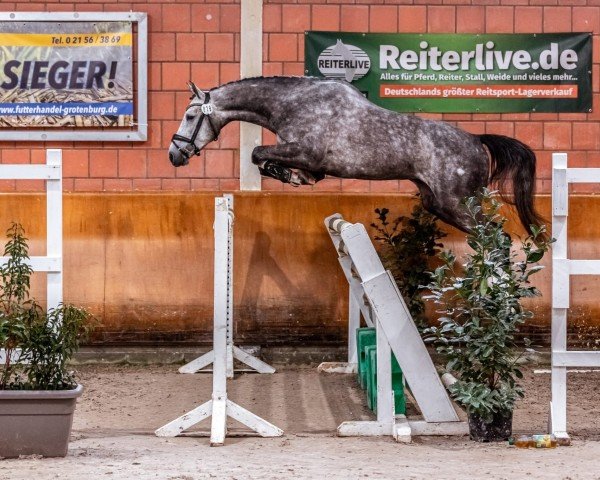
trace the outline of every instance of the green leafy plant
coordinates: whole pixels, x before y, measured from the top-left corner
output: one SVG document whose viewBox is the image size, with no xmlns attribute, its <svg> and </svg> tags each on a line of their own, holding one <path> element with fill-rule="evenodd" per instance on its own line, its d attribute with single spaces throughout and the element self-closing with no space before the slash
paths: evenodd
<svg viewBox="0 0 600 480">
<path fill-rule="evenodd" d="M 29 296 L 30 278 L 33 271 L 27 262 L 29 258 L 27 240 L 21 225 L 13 223 L 7 233 L 8 240 L 3 254 L 9 259 L 0 269 L 0 346 L 6 353 L 0 381 L 0 389 L 54 390 L 71 389 L 77 385 L 73 373 L 67 370 L 67 362 L 79 348 L 79 343 L 86 338 L 93 326 L 93 316 L 84 310 L 70 305 L 63 305 L 45 312 L 41 306 Z"/>
<path fill-rule="evenodd" d="M 420 330 L 427 326 L 424 316 L 425 310 L 425 304 L 421 296 L 423 286 L 430 281 L 429 272 L 432 267 L 432 261 L 440 252 L 443 245 L 438 241 L 447 235 L 438 228 L 436 217 L 425 210 L 419 202 L 413 209 L 410 216 L 400 216 L 390 222 L 388 208 L 375 209 L 378 223 L 370 224 L 377 232 L 374 238 L 384 247 L 380 252 L 381 257 L 386 269 L 390 270 L 406 302 L 412 316 Z"/>
<path fill-rule="evenodd" d="M 545 226 L 539 229 L 532 226 L 533 234 L 522 241 L 520 251 L 511 251 L 512 241 L 503 228 L 506 220 L 499 212 L 501 205 L 494 197 L 494 193 L 486 189 L 480 195 L 467 199 L 466 208 L 475 225 L 467 238 L 467 244 L 473 250 L 466 257 L 461 269 L 457 264 L 456 256 L 450 251 L 441 253 L 443 264 L 433 272 L 428 287 L 431 292 L 430 298 L 442 307 L 438 325 L 427 329 L 426 334 L 447 361 L 446 368 L 457 375 L 458 381 L 450 387 L 451 395 L 471 413 L 490 423 L 495 414 L 505 415 L 512 411 L 516 400 L 525 394 L 518 382 L 522 375 L 517 363 L 524 349 L 517 345 L 515 338 L 520 326 L 534 314 L 521 306 L 521 299 L 541 295 L 530 282 L 530 277 L 544 267 L 537 265 L 548 250 L 552 240 L 545 240 Z"/>
<path fill-rule="evenodd" d="M 4 368 L 0 377 L 0 389 L 6 389 L 13 378 L 17 366 L 14 362 L 18 349 L 23 343 L 25 336 L 25 329 L 33 313 L 34 308 L 29 299 L 30 276 L 33 271 L 24 261 L 29 258 L 28 247 L 21 227 L 14 223 L 7 233 L 9 239 L 4 250 L 4 256 L 8 256 L 8 261 L 0 267 L 0 344 L 4 350 L 5 358 Z"/>
</svg>

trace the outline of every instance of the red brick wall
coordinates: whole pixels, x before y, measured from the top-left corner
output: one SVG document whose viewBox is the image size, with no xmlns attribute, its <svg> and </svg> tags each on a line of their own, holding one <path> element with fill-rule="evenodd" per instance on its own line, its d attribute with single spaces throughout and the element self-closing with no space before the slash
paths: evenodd
<svg viewBox="0 0 600 480">
<path fill-rule="evenodd" d="M 228 190 L 239 188 L 238 124 L 227 125 L 220 138 L 187 167 L 176 169 L 169 164 L 166 153 L 172 133 L 176 130 L 188 99 L 185 83 L 190 77 L 203 89 L 239 78 L 240 2 L 159 1 L 107 1 L 97 3 L 49 1 L 41 3 L 19 2 L 1 2 L 0 9 L 7 11 L 143 11 L 149 14 L 149 141 L 142 143 L 72 143 L 0 143 L 0 158 L 3 163 L 43 161 L 43 148 L 60 146 L 64 152 L 65 191 L 153 191 Z M 303 73 L 304 31 L 309 29 L 378 32 L 485 33 L 594 31 L 594 112 L 589 114 L 452 114 L 427 116 L 453 122 L 473 133 L 498 133 L 517 137 L 534 148 L 538 156 L 538 193 L 549 193 L 550 157 L 553 151 L 568 151 L 573 166 L 598 166 L 600 162 L 600 125 L 599 66 L 600 0 L 384 0 L 368 1 L 336 0 L 322 1 L 300 0 L 297 4 L 284 0 L 264 0 L 264 75 L 299 75 Z M 408 182 L 366 182 L 350 180 L 326 179 L 313 188 L 317 190 L 360 192 L 393 192 L 413 190 Z M 3 190 L 34 190 L 42 188 L 37 182 L 3 182 L 0 186 Z M 269 190 L 288 189 L 277 181 L 265 180 L 262 187 Z M 265 134 L 265 142 L 273 142 L 272 134 Z M 594 186 L 578 186 L 583 191 Z"/>
</svg>

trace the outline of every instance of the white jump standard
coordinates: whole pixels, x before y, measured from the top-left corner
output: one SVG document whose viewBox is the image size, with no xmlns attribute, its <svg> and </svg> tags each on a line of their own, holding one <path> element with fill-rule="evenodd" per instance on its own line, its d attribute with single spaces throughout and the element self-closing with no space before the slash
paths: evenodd
<svg viewBox="0 0 600 480">
<path fill-rule="evenodd" d="M 46 256 L 31 256 L 27 262 L 34 271 L 47 272 L 47 310 L 56 308 L 63 302 L 63 237 L 62 192 L 62 149 L 47 149 L 46 154 L 46 165 L 30 164 L 6 164 L 0 165 L 0 179 L 29 180 L 45 180 L 46 184 Z M 8 257 L 0 257 L 0 264 L 7 263 Z M 4 351 L 0 349 L 0 361 L 4 361 Z M 18 360 L 18 354 L 15 354 L 14 362 Z"/>
<path fill-rule="evenodd" d="M 262 437 L 277 437 L 283 434 L 282 430 L 231 401 L 227 396 L 227 378 L 233 375 L 233 357 L 237 358 L 254 368 L 262 362 L 232 345 L 232 276 L 232 229 L 233 221 L 231 196 L 215 197 L 215 211 L 214 306 L 214 332 L 213 351 L 200 358 L 213 363 L 213 386 L 212 399 L 155 431 L 156 436 L 170 437 L 179 435 L 194 425 L 212 415 L 212 421 L 210 439 L 211 446 L 223 445 L 227 434 L 227 417 L 229 416 L 248 427 Z M 203 362 L 197 362 L 198 366 Z"/>
<path fill-rule="evenodd" d="M 215 263 L 215 280 L 214 284 L 215 292 L 215 318 L 217 302 L 221 302 L 226 298 L 225 313 L 227 334 L 226 357 L 226 366 L 227 378 L 233 378 L 234 372 L 234 359 L 238 360 L 258 373 L 271 374 L 275 372 L 274 368 L 246 351 L 234 345 L 233 336 L 233 228 L 234 219 L 233 195 L 228 194 L 223 195 L 227 208 L 226 214 L 228 218 L 215 207 L 215 252 L 227 243 L 226 259 L 219 263 L 219 267 L 226 270 L 217 272 L 217 263 Z M 214 349 L 180 367 L 179 372 L 185 374 L 197 373 L 214 362 Z M 227 221 L 227 231 L 224 226 L 221 227 L 222 231 L 217 230 L 217 221 L 223 222 Z M 226 274 L 226 281 L 222 278 Z M 227 290 L 226 297 L 223 290 Z M 217 238 L 218 232 L 221 237 Z"/>
<path fill-rule="evenodd" d="M 410 442 L 412 435 L 464 435 L 469 432 L 466 422 L 461 421 L 447 392 L 443 385 L 411 316 L 389 271 L 385 270 L 363 224 L 346 222 L 338 213 L 325 219 L 325 224 L 340 258 L 340 263 L 349 282 L 350 294 L 349 338 L 355 337 L 355 329 L 359 327 L 361 312 L 367 323 L 375 325 L 377 344 L 377 421 L 350 421 L 342 423 L 338 428 L 338 436 L 371 436 L 392 435 L 397 441 Z M 391 373 L 391 355 L 392 351 L 397 359 L 413 395 L 423 414 L 423 420 L 408 419 L 403 415 L 395 415 Z M 348 370 L 352 370 L 356 359 L 350 351 Z M 349 348 L 356 350 L 356 345 L 349 340 Z"/>
<path fill-rule="evenodd" d="M 569 183 L 600 183 L 600 168 L 567 168 L 567 153 L 554 153 L 553 157 L 552 190 L 552 234 L 556 241 L 552 249 L 552 396 L 550 407 L 549 429 L 556 437 L 568 438 L 566 409 L 567 395 L 566 381 L 567 377 L 567 367 L 600 367 L 600 351 L 567 351 L 567 316 L 570 305 L 570 275 L 600 275 L 600 260 L 587 260 L 583 259 L 573 260 L 568 258 L 568 217 Z"/>
</svg>

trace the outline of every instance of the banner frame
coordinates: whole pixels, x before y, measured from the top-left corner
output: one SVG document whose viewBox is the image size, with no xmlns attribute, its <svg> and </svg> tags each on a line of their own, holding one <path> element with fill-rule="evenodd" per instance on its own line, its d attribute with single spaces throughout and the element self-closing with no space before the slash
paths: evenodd
<svg viewBox="0 0 600 480">
<path fill-rule="evenodd" d="M 0 128 L 0 141 L 84 141 L 88 142 L 119 141 L 146 141 L 148 137 L 148 107 L 147 103 L 148 87 L 147 75 L 148 55 L 148 30 L 147 13 L 143 12 L 0 12 L 0 21 L 55 22 L 74 22 L 129 21 L 137 24 L 137 81 L 134 87 L 137 91 L 134 98 L 135 116 L 135 129 L 113 131 L 95 128 L 84 128 L 80 130 L 62 130 L 56 131 L 56 127 L 45 129 L 22 129 Z"/>
</svg>

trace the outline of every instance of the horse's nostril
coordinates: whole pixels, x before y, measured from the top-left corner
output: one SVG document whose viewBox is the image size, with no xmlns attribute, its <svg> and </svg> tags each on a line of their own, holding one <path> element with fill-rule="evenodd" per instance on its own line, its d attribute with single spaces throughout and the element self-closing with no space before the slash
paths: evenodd
<svg viewBox="0 0 600 480">
<path fill-rule="evenodd" d="M 172 153 L 169 153 L 169 159 L 171 163 L 173 163 L 174 157 Z"/>
</svg>

